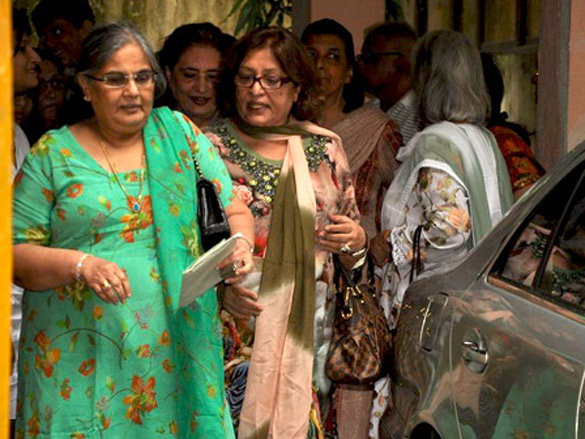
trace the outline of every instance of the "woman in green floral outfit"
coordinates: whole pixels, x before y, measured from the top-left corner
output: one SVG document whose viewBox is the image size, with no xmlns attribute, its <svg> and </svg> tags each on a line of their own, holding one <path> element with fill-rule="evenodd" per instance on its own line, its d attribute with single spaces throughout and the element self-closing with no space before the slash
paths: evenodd
<svg viewBox="0 0 585 439">
<path fill-rule="evenodd" d="M 225 402 L 219 321 L 215 293 L 210 290 L 188 307 L 178 308 L 182 270 L 202 253 L 196 216 L 196 176 L 192 162 L 195 156 L 205 177 L 215 182 L 233 232 L 242 232 L 247 239 L 253 239 L 252 217 L 248 209 L 234 197 L 230 178 L 211 144 L 185 116 L 163 108 L 152 111 L 155 89 L 162 89 L 164 79 L 147 42 L 134 28 L 113 24 L 95 30 L 88 38 L 78 64 L 78 78 L 86 100 L 90 102 L 95 116 L 81 123 L 43 135 L 26 160 L 16 181 L 14 206 L 15 280 L 25 288 L 19 370 L 20 375 L 16 437 L 53 439 L 89 438 L 233 438 L 231 418 Z M 230 282 L 237 283 L 253 267 L 247 240 L 239 240 L 233 254 L 219 265 L 240 261 L 240 267 Z"/>
</svg>

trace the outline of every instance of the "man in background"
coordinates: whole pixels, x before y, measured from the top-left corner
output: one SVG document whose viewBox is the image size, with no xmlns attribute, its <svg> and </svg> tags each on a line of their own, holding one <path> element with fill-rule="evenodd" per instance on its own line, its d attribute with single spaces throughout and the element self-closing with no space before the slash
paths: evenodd
<svg viewBox="0 0 585 439">
<path fill-rule="evenodd" d="M 67 76 L 72 76 L 76 61 L 79 56 L 83 40 L 93 28 L 95 21 L 95 17 L 92 9 L 87 0 L 41 0 L 32 12 L 31 17 L 34 26 L 39 37 L 39 49 L 51 52 L 61 60 L 66 69 Z"/>
<path fill-rule="evenodd" d="M 378 99 L 380 107 L 385 112 L 398 124 L 402 137 L 402 145 L 406 144 L 420 128 L 420 121 L 418 115 L 415 96 L 411 88 L 410 72 L 411 68 L 411 52 L 417 40 L 417 36 L 414 30 L 408 23 L 400 21 L 391 21 L 375 25 L 368 29 L 363 43 L 359 63 L 360 72 L 364 79 L 366 90 Z"/>
</svg>

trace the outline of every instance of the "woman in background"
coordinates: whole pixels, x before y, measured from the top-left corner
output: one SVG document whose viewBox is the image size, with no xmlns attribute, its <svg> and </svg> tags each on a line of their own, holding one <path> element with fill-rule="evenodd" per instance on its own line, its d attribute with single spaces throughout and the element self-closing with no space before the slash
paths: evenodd
<svg viewBox="0 0 585 439">
<path fill-rule="evenodd" d="M 515 201 L 544 175 L 545 171 L 536 158 L 530 147 L 530 141 L 528 133 L 525 128 L 518 124 L 507 121 L 507 113 L 500 111 L 504 93 L 504 85 L 502 75 L 494 58 L 488 54 L 482 52 L 481 56 L 484 75 L 491 102 L 491 111 L 488 123 L 488 128 L 493 134 L 504 157 L 510 176 L 513 193 Z"/>
<path fill-rule="evenodd" d="M 395 159 L 401 140 L 397 125 L 381 110 L 364 104 L 364 91 L 359 81 L 352 35 L 342 24 L 330 19 L 322 19 L 308 25 L 301 37 L 316 68 L 318 89 L 323 106 L 322 115 L 315 121 L 320 125 L 331 130 L 340 136 L 347 156 L 356 191 L 356 198 L 361 217 L 360 223 L 371 238 L 380 232 L 380 215 L 383 198 L 398 165 Z"/>
<path fill-rule="evenodd" d="M 217 97 L 217 85 L 225 56 L 235 39 L 229 35 L 222 33 L 219 28 L 210 23 L 194 23 L 181 26 L 173 31 L 167 38 L 159 54 L 159 58 L 169 84 L 170 90 L 159 104 L 168 106 L 185 114 L 199 127 L 204 127 L 208 125 L 218 116 Z"/>
</svg>

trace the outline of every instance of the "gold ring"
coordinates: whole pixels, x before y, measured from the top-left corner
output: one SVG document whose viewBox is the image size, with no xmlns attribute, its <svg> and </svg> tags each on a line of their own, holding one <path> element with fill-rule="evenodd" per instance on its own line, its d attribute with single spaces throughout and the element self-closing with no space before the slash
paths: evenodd
<svg viewBox="0 0 585 439">
<path fill-rule="evenodd" d="M 111 285 L 108 280 L 105 280 L 102 284 L 102 285 L 104 289 L 108 289 L 112 286 Z"/>
<path fill-rule="evenodd" d="M 349 253 L 350 252 L 350 248 L 348 244 L 344 244 L 340 249 L 340 252 L 345 255 Z"/>
</svg>

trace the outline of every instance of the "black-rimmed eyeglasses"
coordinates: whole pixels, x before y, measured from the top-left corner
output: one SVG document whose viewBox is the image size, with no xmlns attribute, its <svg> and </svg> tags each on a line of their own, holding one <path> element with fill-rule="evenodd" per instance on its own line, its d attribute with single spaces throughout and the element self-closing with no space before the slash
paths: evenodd
<svg viewBox="0 0 585 439">
<path fill-rule="evenodd" d="M 106 74 L 101 77 L 88 74 L 83 75 L 93 80 L 102 82 L 107 88 L 121 88 L 126 87 L 132 77 L 137 87 L 147 87 L 152 85 L 157 75 L 157 74 L 152 71 L 141 71 L 130 74 L 118 73 L 110 73 Z"/>
<path fill-rule="evenodd" d="M 234 79 L 235 85 L 238 87 L 247 88 L 251 88 L 257 81 L 263 89 L 268 90 L 280 89 L 283 85 L 292 81 L 291 77 L 281 77 L 273 75 L 269 75 L 256 77 L 252 75 L 241 74 L 237 74 Z"/>
<path fill-rule="evenodd" d="M 402 55 L 402 52 L 398 51 L 389 51 L 385 52 L 365 52 L 357 56 L 357 61 L 366 64 L 376 64 L 381 56 L 389 55 L 393 55 L 398 56 Z"/>
</svg>

